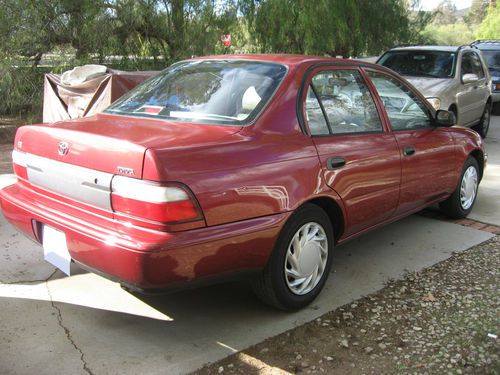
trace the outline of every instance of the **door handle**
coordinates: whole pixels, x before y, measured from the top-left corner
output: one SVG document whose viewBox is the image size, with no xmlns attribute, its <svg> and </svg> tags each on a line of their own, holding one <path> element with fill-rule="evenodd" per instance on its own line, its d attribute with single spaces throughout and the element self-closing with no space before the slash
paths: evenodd
<svg viewBox="0 0 500 375">
<path fill-rule="evenodd" d="M 404 155 L 406 156 L 410 156 L 414 154 L 415 154 L 415 149 L 411 146 L 405 146 L 403 152 Z"/>
<path fill-rule="evenodd" d="M 346 161 L 344 158 L 336 156 L 337 157 L 332 157 L 327 159 L 326 164 L 328 170 L 336 169 L 339 168 L 343 167 L 346 163 Z"/>
</svg>

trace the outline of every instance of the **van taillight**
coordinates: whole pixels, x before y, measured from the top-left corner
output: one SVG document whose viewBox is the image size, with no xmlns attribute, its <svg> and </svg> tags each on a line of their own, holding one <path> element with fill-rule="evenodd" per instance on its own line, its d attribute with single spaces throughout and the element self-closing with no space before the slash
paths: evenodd
<svg viewBox="0 0 500 375">
<path fill-rule="evenodd" d="M 22 152 L 18 150 L 14 150 L 12 153 L 13 167 L 14 172 L 18 177 L 26 180 L 28 179 L 27 170 L 27 166 L 26 161 L 27 157 L 25 152 Z"/>
<path fill-rule="evenodd" d="M 126 214 L 131 216 L 168 224 L 182 223 L 200 220 L 204 219 L 196 201 L 188 189 L 179 184 L 162 184 L 121 176 L 114 176 L 111 185 L 111 199 L 112 207 L 114 211 Z"/>
</svg>

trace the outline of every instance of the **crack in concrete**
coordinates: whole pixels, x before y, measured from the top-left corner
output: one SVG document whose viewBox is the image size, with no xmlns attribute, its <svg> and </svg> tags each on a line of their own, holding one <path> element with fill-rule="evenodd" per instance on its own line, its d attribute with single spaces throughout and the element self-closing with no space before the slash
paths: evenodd
<svg viewBox="0 0 500 375">
<path fill-rule="evenodd" d="M 93 375 L 85 360 L 83 351 L 78 347 L 72 337 L 69 329 L 63 324 L 62 319 L 62 314 L 60 308 L 54 303 L 50 289 L 48 285 L 48 282 L 53 275 L 57 272 L 57 268 L 49 278 L 45 281 L 48 294 L 52 308 L 57 311 L 57 318 L 58 324 L 64 331 L 67 339 L 70 343 L 80 354 L 80 359 L 83 365 L 83 369 L 88 375 Z"/>
<path fill-rule="evenodd" d="M 45 283 L 51 279 L 58 270 L 59 269 L 54 269 L 54 270 L 47 278 L 43 279 L 31 280 L 27 280 L 13 281 L 5 282 L 1 280 L 0 279 L 0 284 L 6 285 L 23 284 L 29 284 L 27 285 L 34 283 Z"/>
</svg>

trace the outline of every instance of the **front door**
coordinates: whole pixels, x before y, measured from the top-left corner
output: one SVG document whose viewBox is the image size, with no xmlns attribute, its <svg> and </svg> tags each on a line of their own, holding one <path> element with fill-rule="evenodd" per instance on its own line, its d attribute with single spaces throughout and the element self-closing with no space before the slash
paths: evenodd
<svg viewBox="0 0 500 375">
<path fill-rule="evenodd" d="M 443 198 L 453 191 L 456 177 L 456 162 L 454 156 L 454 140 L 447 128 L 437 128 L 432 125 L 431 114 L 419 98 L 401 81 L 389 75 L 371 70 L 367 70 L 368 75 L 376 88 L 380 96 L 391 124 L 392 131 L 397 142 L 402 161 L 401 192 L 397 215 L 406 213 L 424 207 L 430 202 Z"/>
</svg>

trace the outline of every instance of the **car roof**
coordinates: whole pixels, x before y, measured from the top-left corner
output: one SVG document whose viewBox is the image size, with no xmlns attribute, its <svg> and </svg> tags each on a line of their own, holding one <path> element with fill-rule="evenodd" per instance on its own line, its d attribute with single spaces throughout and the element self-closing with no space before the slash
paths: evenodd
<svg viewBox="0 0 500 375">
<path fill-rule="evenodd" d="M 311 65 L 325 63 L 329 63 L 338 64 L 371 66 L 378 70 L 381 66 L 364 61 L 353 59 L 346 59 L 330 57 L 306 55 L 284 54 L 241 54 L 239 55 L 219 55 L 195 57 L 191 60 L 246 60 L 284 64 L 290 66 L 296 66 L 306 64 Z"/>
<path fill-rule="evenodd" d="M 491 49 L 489 48 L 496 49 L 500 49 L 500 40 L 477 40 L 470 44 L 479 49 Z"/>
<path fill-rule="evenodd" d="M 392 51 L 437 51 L 452 52 L 456 52 L 460 47 L 458 46 L 452 46 L 426 45 L 423 45 L 419 46 L 406 46 L 396 47 L 389 50 Z M 469 47 L 461 47 L 463 48 L 471 48 Z"/>
</svg>

